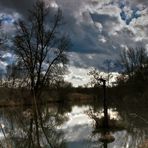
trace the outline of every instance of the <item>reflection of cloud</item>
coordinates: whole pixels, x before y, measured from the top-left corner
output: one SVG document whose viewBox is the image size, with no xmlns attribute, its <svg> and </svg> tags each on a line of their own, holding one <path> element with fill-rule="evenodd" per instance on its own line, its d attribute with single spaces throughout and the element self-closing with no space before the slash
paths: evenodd
<svg viewBox="0 0 148 148">
<path fill-rule="evenodd" d="M 0 61 L 0 75 L 3 73 L 5 73 L 5 69 L 7 65 L 7 63 L 2 61 Z"/>
<path fill-rule="evenodd" d="M 93 122 L 85 113 L 89 108 L 91 106 L 84 106 L 80 107 L 74 106 L 71 112 L 67 113 L 69 120 L 59 127 L 59 130 L 62 130 L 64 133 L 64 140 L 65 138 L 67 145 L 68 143 L 68 147 L 77 148 L 97 147 L 101 147 L 102 143 L 98 141 L 99 137 L 100 139 L 101 133 L 98 132 L 98 134 L 92 134 L 93 129 L 94 130 L 93 126 Z M 133 133 L 129 132 L 128 129 L 126 130 L 119 131 L 112 133 L 115 138 L 115 140 L 113 143 L 109 143 L 108 146 L 109 147 L 111 148 L 114 147 L 118 148 L 123 147 L 130 147 L 134 148 L 140 143 L 142 139 L 139 140 L 139 135 L 140 135 L 144 132 L 139 131 L 139 129 L 131 127 L 130 128 Z M 115 118 L 119 116 L 118 112 L 117 112 L 113 109 L 109 109 L 109 112 L 112 113 L 112 117 L 116 117 Z M 100 113 L 104 111 L 101 109 L 97 111 Z M 137 133 L 139 133 L 138 135 L 137 137 Z M 135 137 L 136 138 L 136 142 L 135 139 Z"/>
<path fill-rule="evenodd" d="M 69 119 L 60 129 L 64 130 L 65 135 L 65 139 L 68 141 L 80 141 L 86 139 L 88 139 L 92 129 L 91 130 L 92 124 L 92 120 L 83 112 L 89 109 L 89 105 L 88 107 L 86 106 L 80 108 L 80 107 L 75 106 L 72 108 L 72 112 L 68 113 L 68 117 Z"/>
</svg>

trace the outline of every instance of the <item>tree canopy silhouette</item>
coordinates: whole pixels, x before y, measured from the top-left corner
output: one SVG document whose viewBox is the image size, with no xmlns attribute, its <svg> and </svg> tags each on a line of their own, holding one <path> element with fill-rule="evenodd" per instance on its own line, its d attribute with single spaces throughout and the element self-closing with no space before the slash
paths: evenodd
<svg viewBox="0 0 148 148">
<path fill-rule="evenodd" d="M 148 56 L 147 52 L 145 48 L 139 48 L 133 49 L 135 48 L 129 48 L 129 49 L 122 51 L 121 55 L 120 62 L 124 69 L 124 71 L 121 76 L 117 79 L 118 86 L 125 86 L 126 91 L 127 90 L 129 90 L 130 93 L 137 94 L 141 94 L 146 91 L 147 87 L 148 77 L 147 78 L 148 72 Z"/>
<path fill-rule="evenodd" d="M 38 1 L 29 12 L 28 14 L 28 18 L 24 20 L 20 20 L 16 23 L 17 31 L 17 35 L 15 36 L 14 43 L 15 47 L 14 49 L 15 53 L 17 56 L 17 64 L 20 65 L 24 75 L 25 75 L 29 82 L 29 87 L 32 93 L 33 91 L 36 96 L 46 85 L 48 85 L 55 77 L 60 75 L 61 76 L 64 74 L 65 66 L 68 60 L 66 54 L 66 52 L 69 48 L 70 42 L 67 36 L 63 35 L 61 31 L 60 30 L 60 26 L 63 25 L 62 20 L 62 13 L 60 9 L 57 9 L 56 15 L 52 16 L 51 15 L 50 7 L 46 7 L 44 2 L 42 1 Z"/>
<path fill-rule="evenodd" d="M 124 50 L 122 51 L 120 56 L 121 58 L 120 57 L 121 64 L 125 70 L 125 72 L 130 78 L 134 76 L 136 72 L 141 71 L 147 67 L 148 60 L 148 56 L 145 48 L 138 48 L 134 49 L 132 48 L 127 49 L 129 50 Z"/>
</svg>

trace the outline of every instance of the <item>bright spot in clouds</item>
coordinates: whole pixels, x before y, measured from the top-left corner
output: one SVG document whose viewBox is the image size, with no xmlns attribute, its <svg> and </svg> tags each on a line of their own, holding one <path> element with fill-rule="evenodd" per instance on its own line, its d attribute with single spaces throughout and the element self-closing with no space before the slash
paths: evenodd
<svg viewBox="0 0 148 148">
<path fill-rule="evenodd" d="M 69 68 L 69 74 L 65 76 L 65 80 L 72 82 L 75 86 L 87 84 L 89 80 L 89 78 L 87 74 L 91 67 L 94 67 L 101 71 L 105 71 L 105 65 L 102 64 L 109 59 L 114 63 L 118 60 L 120 51 L 124 48 L 128 49 L 128 47 L 135 48 L 141 46 L 148 48 L 148 28 L 147 30 L 148 22 L 148 0 L 50 0 L 50 5 L 48 0 L 45 0 L 45 2 L 52 7 L 54 12 L 58 8 L 62 9 L 65 24 L 62 30 L 69 34 L 73 45 L 70 49 L 70 53 L 68 58 L 70 59 Z M 35 0 L 25 1 L 20 1 L 0 0 L 0 18 L 3 22 L 3 30 L 7 32 L 8 36 L 13 35 L 15 31 L 14 22 L 20 18 L 23 18 L 26 14 L 27 10 L 31 7 Z M 115 68 L 110 69 L 112 72 L 119 71 L 118 67 L 113 67 Z M 7 64 L 1 62 L 0 69 L 4 69 L 4 65 Z"/>
<path fill-rule="evenodd" d="M 88 84 L 89 80 L 89 78 L 88 73 L 90 69 L 81 68 L 73 67 L 75 66 L 70 66 L 69 69 L 69 74 L 65 75 L 65 80 L 71 82 L 74 86 L 78 87 L 76 86 L 85 86 L 83 85 Z"/>
</svg>

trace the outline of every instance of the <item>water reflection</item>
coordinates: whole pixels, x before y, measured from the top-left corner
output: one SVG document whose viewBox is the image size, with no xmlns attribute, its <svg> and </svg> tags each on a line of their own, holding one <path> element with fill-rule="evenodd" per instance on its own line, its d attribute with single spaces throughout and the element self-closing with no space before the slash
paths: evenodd
<svg viewBox="0 0 148 148">
<path fill-rule="evenodd" d="M 112 143 L 100 142 L 100 137 L 104 134 L 102 131 L 96 130 L 95 121 L 85 113 L 90 110 L 94 113 L 100 117 L 102 116 L 102 107 L 98 107 L 98 108 L 94 110 L 94 106 L 90 105 L 83 105 L 57 104 L 49 104 L 44 106 L 40 106 L 37 110 L 31 107 L 8 108 L 4 108 L 0 110 L 0 147 L 5 148 L 36 148 L 40 147 L 47 148 L 83 148 L 120 148 L 136 148 L 145 141 L 148 137 L 148 132 L 147 121 L 148 117 L 140 110 L 135 116 L 134 111 L 129 109 L 128 111 L 113 107 L 109 109 L 110 116 L 114 119 L 122 119 L 126 124 L 126 129 L 122 130 L 113 130 L 108 134 L 112 134 L 116 139 Z M 143 120 L 140 119 L 145 115 Z"/>
<path fill-rule="evenodd" d="M 63 136 L 63 132 L 59 130 L 58 132 L 56 128 L 56 127 L 60 125 L 67 119 L 66 116 L 62 115 L 58 113 L 58 109 L 56 107 L 56 110 L 51 107 L 40 106 L 40 108 L 37 108 L 31 107 L 23 109 L 23 108 L 8 109 L 4 109 L 1 113 L 1 125 L 4 125 L 4 127 L 1 126 L 1 134 L 2 132 L 3 136 L 1 139 L 1 145 L 3 145 L 3 147 L 22 148 L 31 148 L 35 147 L 39 148 L 42 147 L 61 148 L 65 148 L 66 146 Z"/>
</svg>

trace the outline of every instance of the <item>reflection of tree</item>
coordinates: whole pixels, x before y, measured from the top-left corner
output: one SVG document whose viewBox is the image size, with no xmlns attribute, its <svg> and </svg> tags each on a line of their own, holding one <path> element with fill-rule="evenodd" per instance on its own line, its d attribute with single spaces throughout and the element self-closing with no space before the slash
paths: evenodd
<svg viewBox="0 0 148 148">
<path fill-rule="evenodd" d="M 0 142 L 0 147 L 4 148 L 10 147 L 15 148 L 15 147 L 20 148 L 26 148 L 30 147 L 31 148 L 35 147 L 35 148 L 39 145 L 37 141 L 39 140 L 40 146 L 45 148 L 48 147 L 61 148 L 66 147 L 66 145 L 63 139 L 63 133 L 58 130 L 57 131 L 57 126 L 61 125 L 66 119 L 65 115 L 63 114 L 67 111 L 65 110 L 61 115 L 59 112 L 59 106 L 56 106 L 56 108 L 52 106 L 48 105 L 48 107 L 41 107 L 40 105 L 40 111 L 41 117 L 35 113 L 34 114 L 33 108 L 27 109 L 19 108 L 11 109 L 13 110 L 6 109 L 4 113 L 0 112 L 1 122 L 1 124 L 5 124 L 5 128 L 0 128 L 4 130 L 6 138 L 4 138 Z M 93 133 L 89 136 L 91 136 L 90 141 L 90 147 L 109 148 L 117 147 L 130 148 L 139 148 L 138 146 L 144 142 L 148 135 L 148 132 L 147 123 L 145 123 L 138 118 L 129 113 L 133 111 L 131 108 L 128 111 L 126 107 L 118 109 L 119 108 L 117 108 L 121 117 L 122 118 L 126 121 L 128 126 L 125 130 L 116 132 L 117 131 L 113 131 L 113 134 L 115 138 L 115 142 L 106 144 L 105 142 L 103 143 L 100 142 L 100 138 L 102 133 L 100 130 L 97 134 Z M 101 112 L 102 108 L 97 109 L 93 112 Z M 139 117 L 139 115 L 143 116 L 140 110 L 137 114 Z M 38 138 L 37 135 L 37 128 L 38 130 Z M 2 116 L 3 114 L 4 118 L 2 120 Z M 95 125 L 94 127 L 92 130 L 95 130 Z M 80 131 L 76 131 L 77 134 Z M 126 109 L 126 111 L 124 110 L 122 109 Z M 43 130 L 42 128 L 41 126 L 43 126 Z M 8 143 L 10 146 L 8 147 Z M 85 130 L 87 130 L 86 127 Z M 80 145 L 80 143 L 77 144 Z M 145 113 L 144 111 L 143 114 Z"/>
<path fill-rule="evenodd" d="M 121 138 L 122 138 L 122 146 L 126 147 L 128 144 L 128 147 L 132 148 L 136 148 L 144 142 L 148 135 L 148 127 L 147 129 L 148 121 L 148 117 L 146 113 L 146 111 L 144 107 L 140 107 L 138 110 L 139 106 L 137 103 L 136 105 L 132 104 L 126 104 L 126 105 L 122 103 L 121 105 L 117 107 L 117 109 L 124 121 L 126 121 L 127 125 L 128 125 L 126 130 L 125 133 L 126 134 L 123 134 Z M 118 138 L 119 140 L 121 139 L 119 138 Z"/>
<path fill-rule="evenodd" d="M 100 107 L 100 109 L 89 108 L 88 112 L 87 110 L 86 112 L 89 117 L 94 120 L 94 124 L 92 132 L 92 136 L 91 137 L 93 142 L 93 139 L 96 139 L 97 141 L 97 146 L 104 148 L 107 148 L 108 147 L 108 143 L 112 143 L 115 139 L 112 135 L 111 132 L 117 129 L 114 128 L 114 124 L 112 127 L 112 124 L 111 124 L 113 120 L 110 119 L 109 114 L 108 117 L 108 126 L 105 126 L 104 124 L 104 120 L 105 122 L 104 115 L 102 118 L 103 111 Z"/>
<path fill-rule="evenodd" d="M 65 100 L 61 101 L 62 102 L 58 103 L 57 107 L 58 105 L 58 113 L 62 115 L 63 115 L 67 112 L 71 112 L 72 108 L 72 104 L 71 106 L 70 103 L 67 101 L 63 101 Z"/>
<path fill-rule="evenodd" d="M 119 147 L 136 148 L 143 143 L 146 139 L 148 135 L 147 120 L 148 122 L 147 118 L 143 118 L 145 113 L 145 110 L 141 111 L 142 109 L 139 112 L 133 109 L 134 108 L 129 108 L 127 104 L 127 107 L 124 106 L 123 109 L 121 106 L 117 108 L 118 114 L 119 112 L 120 118 L 124 121 L 125 127 L 126 128 L 121 130 L 120 127 L 116 129 L 113 129 L 112 127 L 111 131 L 113 132 L 115 138 L 115 142 L 111 143 L 108 144 L 109 147 L 113 147 L 115 146 Z M 101 111 L 101 107 L 99 108 L 98 106 L 98 109 L 94 108 L 96 109 L 90 108 L 90 110 L 86 113 L 90 115 L 88 116 L 94 120 L 94 124 L 92 134 L 91 140 L 92 142 L 95 140 L 97 144 L 98 147 L 107 147 L 107 143 L 106 142 L 100 143 L 100 137 L 102 137 L 103 136 L 105 131 L 100 127 L 101 123 L 101 118 L 100 116 L 102 112 Z M 132 112 L 136 112 L 138 114 L 133 114 Z"/>
<path fill-rule="evenodd" d="M 11 147 L 24 148 L 45 147 L 58 148 L 62 148 L 66 147 L 66 145 L 63 138 L 63 134 L 59 129 L 58 131 L 56 127 L 61 124 L 67 119 L 64 115 L 56 114 L 58 113 L 49 109 L 51 108 L 40 107 L 40 110 L 37 111 L 37 110 L 33 108 L 27 109 L 23 112 L 19 111 L 15 111 L 7 112 L 7 110 L 4 114 L 5 124 L 7 120 L 8 125 L 6 130 L 6 126 L 4 129 L 4 133 L 6 137 L 1 141 L 5 148 L 9 146 L 7 145 L 11 145 Z"/>
</svg>

